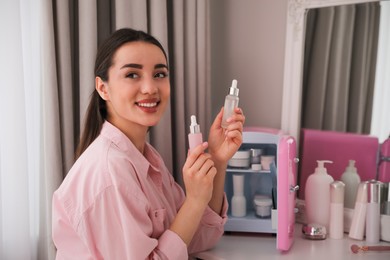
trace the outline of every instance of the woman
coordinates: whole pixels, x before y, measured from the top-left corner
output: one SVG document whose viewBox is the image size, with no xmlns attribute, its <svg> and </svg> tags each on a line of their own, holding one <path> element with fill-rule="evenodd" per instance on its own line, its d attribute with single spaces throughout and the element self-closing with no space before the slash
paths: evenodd
<svg viewBox="0 0 390 260">
<path fill-rule="evenodd" d="M 95 87 L 87 113 L 84 130 L 77 152 L 78 159 L 53 197 L 53 240 L 57 249 L 57 259 L 188 259 L 188 254 L 213 247 L 223 233 L 223 226 L 226 221 L 227 202 L 224 193 L 224 185 L 227 162 L 241 145 L 244 116 L 238 107 L 230 120 L 230 124 L 226 130 L 221 128 L 222 110 L 217 116 L 210 130 L 209 143 L 204 142 L 189 153 L 183 168 L 183 177 L 186 195 L 181 188 L 173 179 L 156 150 L 146 142 L 148 129 L 159 122 L 167 106 L 170 94 L 169 72 L 166 53 L 160 43 L 153 37 L 143 32 L 130 29 L 120 29 L 104 42 L 98 52 L 95 65 Z"/>
</svg>

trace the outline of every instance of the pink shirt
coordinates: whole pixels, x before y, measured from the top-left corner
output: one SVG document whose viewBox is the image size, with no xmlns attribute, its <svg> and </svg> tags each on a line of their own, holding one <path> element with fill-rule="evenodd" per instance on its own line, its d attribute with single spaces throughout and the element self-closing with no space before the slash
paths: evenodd
<svg viewBox="0 0 390 260">
<path fill-rule="evenodd" d="M 185 198 L 184 192 L 168 171 L 157 151 L 150 145 L 146 143 L 144 155 L 139 152 L 125 135 L 110 123 L 105 122 L 100 134 L 76 162 L 57 191 L 53 194 L 53 240 L 57 249 L 57 259 L 107 259 L 111 260 L 120 259 L 188 259 L 188 254 L 210 248 L 215 245 L 223 233 L 223 227 L 226 221 L 227 202 L 225 197 L 222 217 L 217 214 L 209 208 L 205 210 L 202 221 L 188 249 L 185 244 L 178 235 L 168 229 Z"/>
</svg>

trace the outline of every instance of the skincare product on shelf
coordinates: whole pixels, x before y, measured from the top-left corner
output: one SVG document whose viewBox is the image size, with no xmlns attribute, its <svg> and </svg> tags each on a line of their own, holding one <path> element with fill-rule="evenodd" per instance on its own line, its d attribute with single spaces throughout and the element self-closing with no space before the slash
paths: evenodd
<svg viewBox="0 0 390 260">
<path fill-rule="evenodd" d="M 225 97 L 224 110 L 221 126 L 223 127 L 221 128 L 226 128 L 228 124 L 226 120 L 233 114 L 235 108 L 238 106 L 239 100 L 238 93 L 239 95 L 239 90 L 237 87 L 237 80 L 234 79 L 232 82 L 229 92 L 229 94 Z"/>
<path fill-rule="evenodd" d="M 379 243 L 380 233 L 380 206 L 379 204 L 381 183 L 377 181 L 373 180 L 367 183 L 367 202 L 366 225 L 366 239 L 367 243 L 372 244 Z"/>
<path fill-rule="evenodd" d="M 250 149 L 251 155 L 251 164 L 260 164 L 260 158 L 263 152 L 263 150 L 261 149 Z"/>
<path fill-rule="evenodd" d="M 340 180 L 345 184 L 345 194 L 344 205 L 346 208 L 350 208 L 352 209 L 354 208 L 357 191 L 359 185 L 361 181 L 360 176 L 358 175 L 354 160 L 349 160 L 349 165 L 347 166 L 345 171 L 341 176 Z"/>
<path fill-rule="evenodd" d="M 231 213 L 233 217 L 244 217 L 246 214 L 246 199 L 244 195 L 244 179 L 245 175 L 241 174 L 233 174 L 232 179 L 233 177 L 233 195 L 231 205 Z"/>
<path fill-rule="evenodd" d="M 330 184 L 334 181 L 333 177 L 327 174 L 327 170 L 324 166 L 325 163 L 332 163 L 332 161 L 322 160 L 317 160 L 318 165 L 314 173 L 309 176 L 306 182 L 305 189 L 305 200 L 306 212 L 308 223 L 318 224 L 325 227 L 328 231 L 329 225 L 330 198 Z"/>
<path fill-rule="evenodd" d="M 253 202 L 256 216 L 260 217 L 261 218 L 267 218 L 271 217 L 272 200 L 269 196 L 256 194 L 254 197 Z"/>
<path fill-rule="evenodd" d="M 240 150 L 236 152 L 228 162 L 228 166 L 238 168 L 249 168 L 250 166 L 250 151 L 248 150 Z"/>
<path fill-rule="evenodd" d="M 359 185 L 356 198 L 355 203 L 354 211 L 352 219 L 351 226 L 349 233 L 349 237 L 355 239 L 359 240 L 363 240 L 364 235 L 366 218 L 367 206 L 367 182 L 361 182 Z"/>
<path fill-rule="evenodd" d="M 275 156 L 271 155 L 262 155 L 260 161 L 261 159 L 261 165 L 263 170 L 267 170 L 268 171 L 270 170 L 270 166 L 275 160 Z"/>
<path fill-rule="evenodd" d="M 340 181 L 335 181 L 330 184 L 330 208 L 329 231 L 329 237 L 333 239 L 342 239 L 344 232 L 344 194 L 345 184 Z"/>
<path fill-rule="evenodd" d="M 201 145 L 203 141 L 202 137 L 202 133 L 201 133 L 199 124 L 197 124 L 197 121 L 195 115 L 192 115 L 191 118 L 190 133 L 188 134 L 189 148 L 191 152 L 196 146 Z"/>
</svg>

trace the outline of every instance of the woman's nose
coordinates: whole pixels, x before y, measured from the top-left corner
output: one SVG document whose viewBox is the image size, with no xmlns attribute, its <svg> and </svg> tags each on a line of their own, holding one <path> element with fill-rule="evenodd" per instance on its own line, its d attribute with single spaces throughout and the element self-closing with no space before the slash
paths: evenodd
<svg viewBox="0 0 390 260">
<path fill-rule="evenodd" d="M 153 79 L 146 79 L 142 82 L 141 91 L 142 93 L 147 94 L 153 94 L 157 92 L 157 86 L 156 82 L 153 81 Z"/>
</svg>

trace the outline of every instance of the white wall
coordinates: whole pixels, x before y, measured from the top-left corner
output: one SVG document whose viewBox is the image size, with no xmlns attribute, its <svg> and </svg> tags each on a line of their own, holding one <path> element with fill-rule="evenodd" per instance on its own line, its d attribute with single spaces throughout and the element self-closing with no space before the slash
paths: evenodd
<svg viewBox="0 0 390 260">
<path fill-rule="evenodd" d="M 280 128 L 281 124 L 281 112 L 283 81 L 284 54 L 287 6 L 287 0 L 211 0 L 211 39 L 212 79 L 213 115 L 217 113 L 223 104 L 224 98 L 228 92 L 232 79 L 237 79 L 240 92 L 240 101 L 239 106 L 243 109 L 246 116 L 246 126 L 258 126 Z"/>
</svg>

